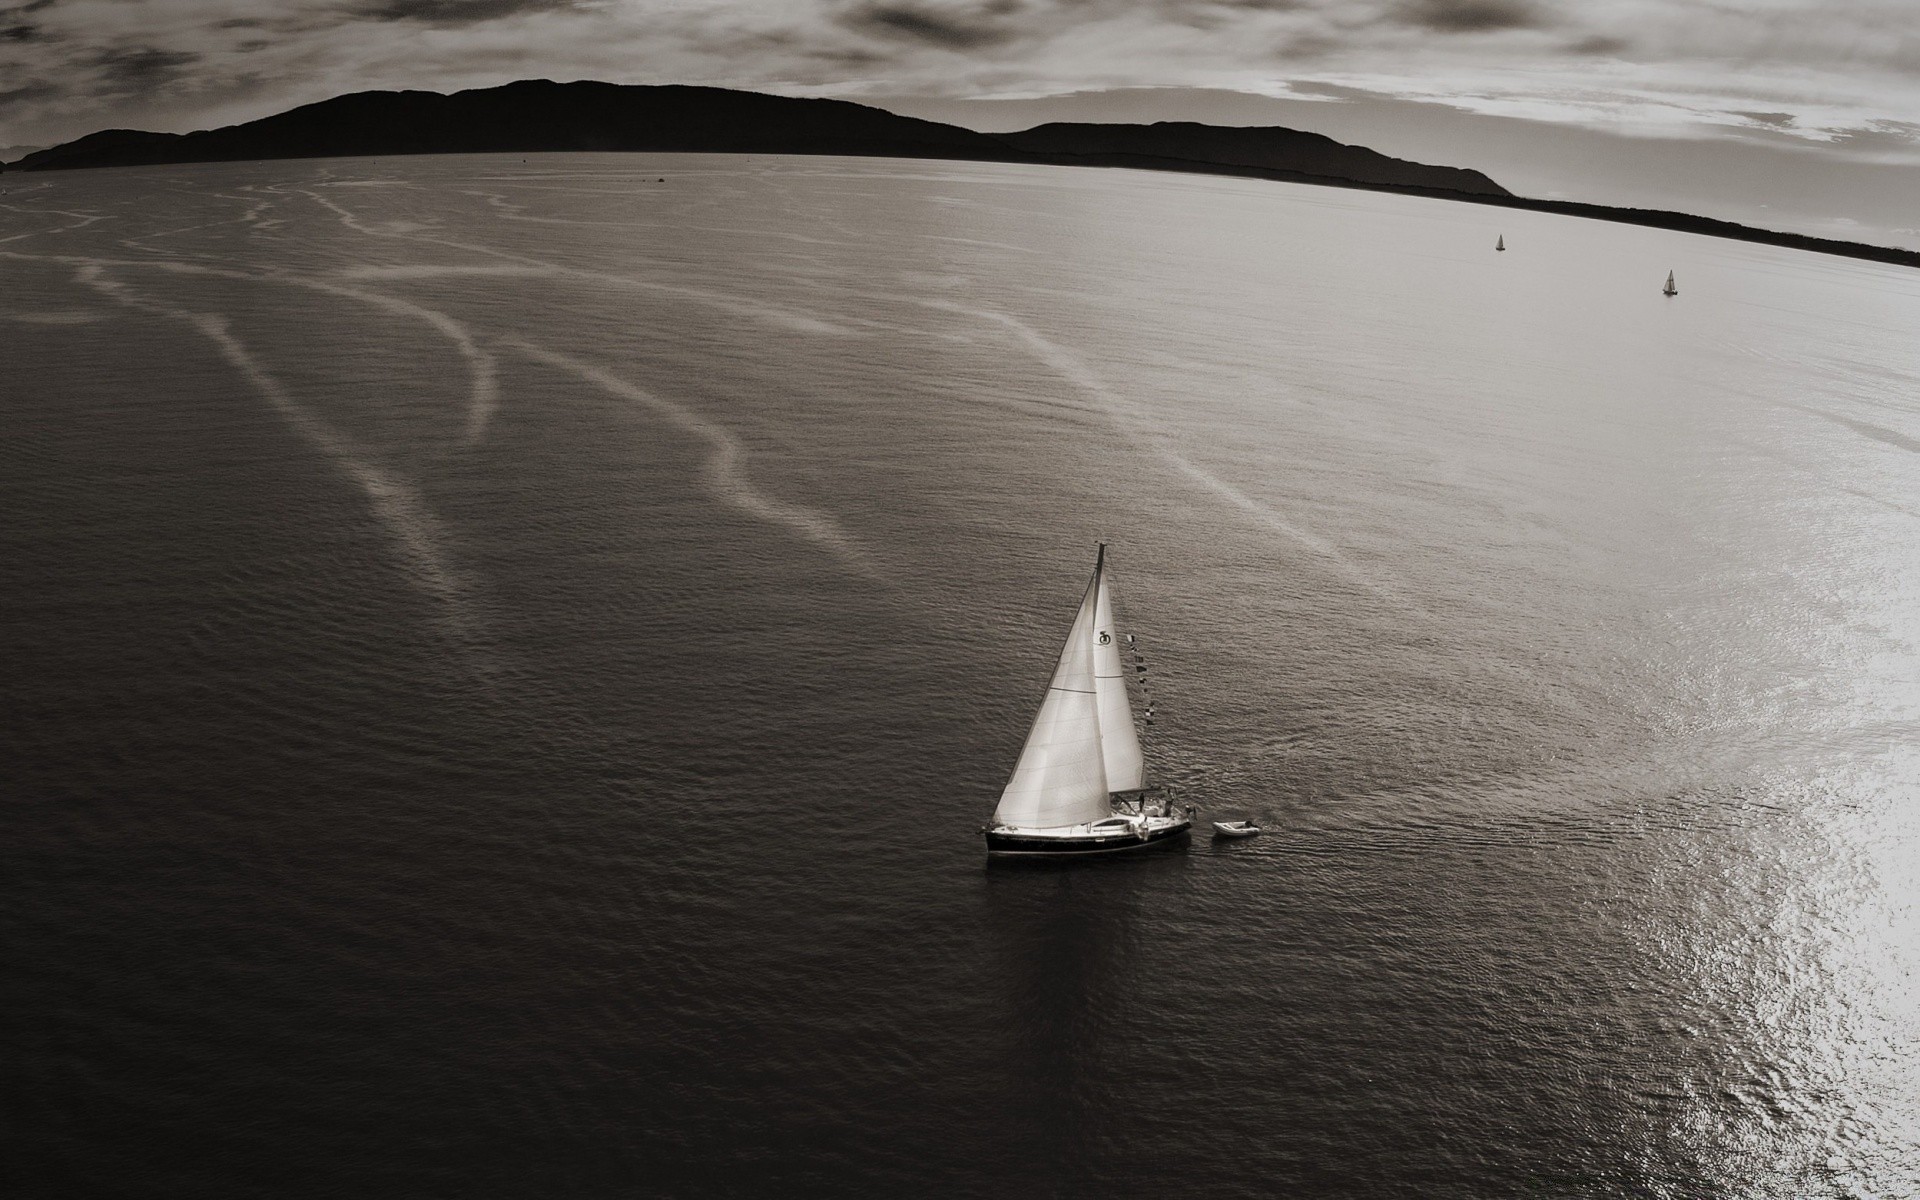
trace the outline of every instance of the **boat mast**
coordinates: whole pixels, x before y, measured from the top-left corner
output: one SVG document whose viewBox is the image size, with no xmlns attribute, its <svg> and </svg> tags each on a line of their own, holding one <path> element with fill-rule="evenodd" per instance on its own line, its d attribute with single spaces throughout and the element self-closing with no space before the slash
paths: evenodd
<svg viewBox="0 0 1920 1200">
<path fill-rule="evenodd" d="M 1112 589 L 1104 574 L 1104 547 L 1102 543 L 1094 580 L 1095 614 L 1092 650 L 1103 756 L 1109 788 L 1132 799 L 1145 785 L 1145 766 L 1139 732 L 1126 681 L 1128 673 L 1113 605 Z"/>
</svg>

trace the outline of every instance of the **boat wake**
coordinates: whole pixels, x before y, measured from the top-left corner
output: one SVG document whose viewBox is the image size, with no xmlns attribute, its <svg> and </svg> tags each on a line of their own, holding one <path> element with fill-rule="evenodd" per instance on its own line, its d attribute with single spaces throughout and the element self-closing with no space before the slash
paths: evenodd
<svg viewBox="0 0 1920 1200">
<path fill-rule="evenodd" d="M 359 487 L 392 543 L 410 581 L 434 601 L 439 624 L 477 675 L 484 679 L 497 675 L 497 664 L 483 648 L 484 632 L 470 594 L 471 587 L 443 548 L 447 539 L 439 521 L 415 488 L 393 472 L 369 459 L 351 440 L 297 400 L 279 380 L 269 373 L 231 330 L 227 316 L 193 311 L 153 300 L 109 275 L 105 265 L 85 264 L 76 271 L 76 281 L 125 306 L 187 323 L 214 345 L 217 351 L 297 433 Z"/>
<path fill-rule="evenodd" d="M 1077 355 L 1011 314 L 967 307 L 945 301 L 920 301 L 924 306 L 956 312 L 998 325 L 1012 332 L 1033 356 L 1085 394 L 1124 436 L 1197 484 L 1266 527 L 1289 538 L 1333 566 L 1350 583 L 1388 603 L 1425 615 L 1428 610 L 1395 588 L 1381 584 L 1330 541 L 1285 519 L 1273 510 L 1179 452 L 1166 429 L 1131 406 L 1106 385 Z"/>
<path fill-rule="evenodd" d="M 281 272 L 260 272 L 173 260 L 114 259 L 97 257 L 29 255 L 0 250 L 0 257 L 55 263 L 86 269 L 144 269 L 176 274 L 293 286 L 353 300 L 426 324 L 451 341 L 469 368 L 469 383 L 464 439 L 469 446 L 481 440 L 500 403 L 497 362 L 466 325 L 448 314 L 398 297 L 324 280 Z"/>
<path fill-rule="evenodd" d="M 464 438 L 468 445 L 478 444 L 501 405 L 497 361 L 492 354 L 480 346 L 468 327 L 448 314 L 396 297 L 319 280 L 296 280 L 300 286 L 360 301 L 421 322 L 433 327 L 452 343 L 468 365 L 470 378 L 468 414 Z"/>
<path fill-rule="evenodd" d="M 819 319 L 813 315 L 731 295 L 608 272 L 587 270 L 500 250 L 492 247 L 425 234 L 425 227 L 396 225 L 385 228 L 370 225 L 339 204 L 307 190 L 301 192 L 335 213 L 344 226 L 366 235 L 432 244 L 497 259 L 544 275 L 598 283 L 607 286 L 672 296 L 803 334 L 849 336 L 857 331 Z M 447 268 L 451 273 L 467 273 L 464 267 Z"/>
<path fill-rule="evenodd" d="M 884 582 L 888 579 L 869 553 L 831 516 L 813 508 L 772 498 L 754 486 L 744 471 L 743 462 L 748 452 L 737 435 L 687 408 L 634 385 L 590 363 L 517 339 L 509 339 L 503 344 L 541 363 L 569 372 L 612 395 L 641 406 L 709 445 L 709 454 L 702 473 L 709 493 L 722 503 L 765 522 L 783 527 L 823 548 L 849 569 L 876 581 Z"/>
</svg>

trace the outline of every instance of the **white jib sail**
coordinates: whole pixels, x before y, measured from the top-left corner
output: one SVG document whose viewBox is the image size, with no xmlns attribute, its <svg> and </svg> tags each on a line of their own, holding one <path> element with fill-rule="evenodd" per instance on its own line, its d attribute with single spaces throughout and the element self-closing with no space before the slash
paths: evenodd
<svg viewBox="0 0 1920 1200">
<path fill-rule="evenodd" d="M 1094 631 L 1097 590 L 1091 583 L 1067 638 L 1046 695 L 993 817 L 997 824 L 1030 828 L 1073 826 L 1111 815 L 1101 740 L 1101 726 L 1094 666 Z"/>
<path fill-rule="evenodd" d="M 1136 790 L 1144 786 L 1144 760 L 1126 688 L 1126 670 L 1120 651 L 1119 637 L 1115 629 L 1110 590 L 1106 573 L 1102 570 L 1098 573 L 1093 655 L 1101 740 L 1108 788 L 1112 791 Z"/>
</svg>

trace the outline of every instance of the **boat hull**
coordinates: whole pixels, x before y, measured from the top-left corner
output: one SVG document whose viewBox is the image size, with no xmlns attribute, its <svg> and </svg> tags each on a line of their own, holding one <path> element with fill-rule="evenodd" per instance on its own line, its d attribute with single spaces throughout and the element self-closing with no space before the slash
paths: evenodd
<svg viewBox="0 0 1920 1200">
<path fill-rule="evenodd" d="M 1144 835 L 1134 832 L 1096 832 L 1066 835 L 1031 834 L 992 829 L 985 831 L 988 853 L 993 856 L 1070 857 L 1128 852 L 1171 842 L 1186 836 L 1191 830 L 1191 821 L 1183 820 L 1175 824 L 1147 831 Z"/>
</svg>

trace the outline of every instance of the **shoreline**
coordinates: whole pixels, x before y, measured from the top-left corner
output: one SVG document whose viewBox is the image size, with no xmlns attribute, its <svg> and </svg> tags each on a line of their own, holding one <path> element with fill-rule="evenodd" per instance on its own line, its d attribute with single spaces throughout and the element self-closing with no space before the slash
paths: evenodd
<svg viewBox="0 0 1920 1200">
<path fill-rule="evenodd" d="M 1226 163 L 1126 154 L 1009 153 L 1004 155 L 936 153 L 871 154 L 850 150 L 822 151 L 790 150 L 616 150 L 603 153 L 704 153 L 744 155 L 790 154 L 797 157 L 889 158 L 904 161 L 997 162 L 1021 165 L 1127 169 L 1246 178 L 1405 195 L 1607 221 L 1920 269 L 1920 251 L 1765 229 L 1715 218 L 1668 210 L 1617 207 L 1583 202 L 1470 192 L 1415 185 L 1400 185 Z M 341 155 L 336 154 L 194 159 L 138 163 L 82 163 L 21 168 L 17 163 L 0 164 L 0 175 L 243 162 L 308 161 L 330 158 L 404 158 L 449 154 L 517 154 L 578 153 L 582 151 L 525 149 L 492 151 L 428 150 L 397 154 Z"/>
<path fill-rule="evenodd" d="M 1579 217 L 1774 246 L 1920 269 L 1920 251 L 1771 230 L 1719 219 L 1668 210 L 1617 207 L 1576 201 L 1550 200 L 1514 195 L 1493 195 L 1411 185 L 1394 185 L 1228 164 L 1149 159 L 1126 155 L 1075 156 L 1057 155 L 1042 158 L 1048 165 L 1123 168 L 1242 177 L 1407 195 Z"/>
</svg>

